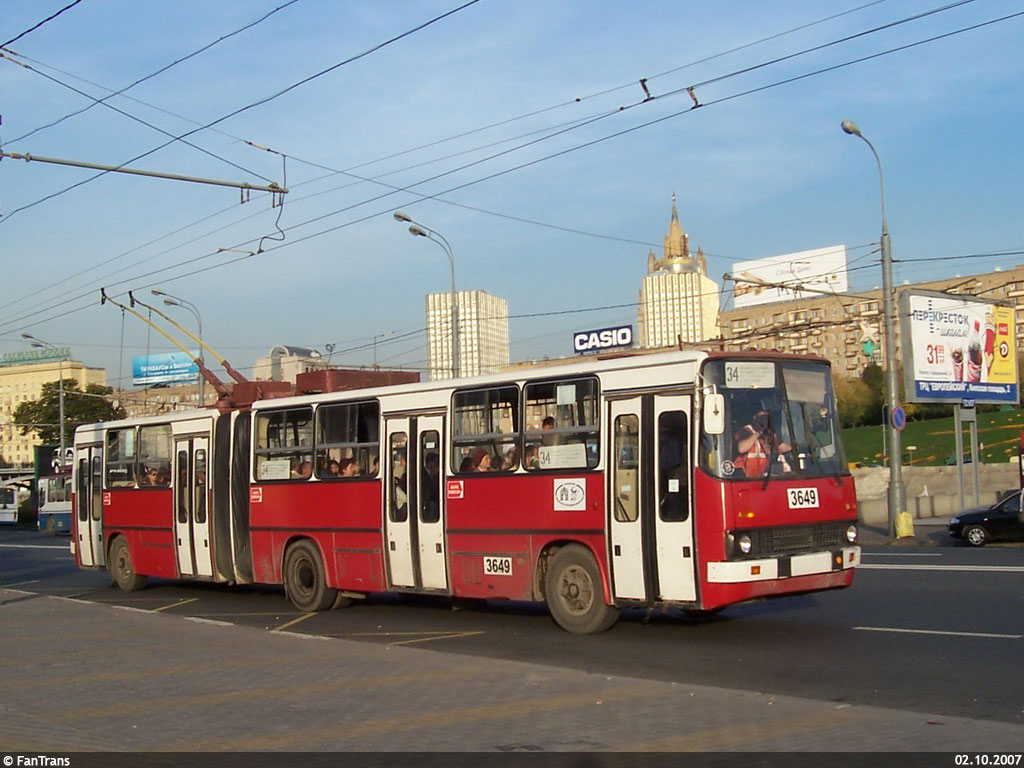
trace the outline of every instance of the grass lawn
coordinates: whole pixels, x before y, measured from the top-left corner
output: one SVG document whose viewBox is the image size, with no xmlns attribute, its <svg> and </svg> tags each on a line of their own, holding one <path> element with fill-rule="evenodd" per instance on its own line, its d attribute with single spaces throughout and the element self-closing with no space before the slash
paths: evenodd
<svg viewBox="0 0 1024 768">
<path fill-rule="evenodd" d="M 954 418 L 946 418 L 909 422 L 901 435 L 904 463 L 925 466 L 944 465 L 948 457 L 955 457 Z M 1018 452 L 1020 434 L 1024 427 L 1024 410 L 1015 407 L 1013 410 L 978 414 L 978 442 L 982 463 L 1005 463 Z M 883 463 L 883 440 L 882 425 L 846 429 L 842 432 L 848 462 L 860 462 L 868 466 Z M 970 456 L 969 426 L 964 424 L 963 443 L 965 456 Z M 908 452 L 908 446 L 917 447 L 912 453 Z"/>
</svg>

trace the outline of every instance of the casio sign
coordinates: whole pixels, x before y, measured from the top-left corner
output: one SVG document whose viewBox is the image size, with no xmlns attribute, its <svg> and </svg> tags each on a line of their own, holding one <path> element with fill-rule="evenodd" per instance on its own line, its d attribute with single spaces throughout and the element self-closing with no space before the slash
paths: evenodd
<svg viewBox="0 0 1024 768">
<path fill-rule="evenodd" d="M 633 334 L 631 325 L 622 327 L 609 328 L 575 333 L 573 337 L 574 351 L 578 353 L 633 345 Z"/>
</svg>

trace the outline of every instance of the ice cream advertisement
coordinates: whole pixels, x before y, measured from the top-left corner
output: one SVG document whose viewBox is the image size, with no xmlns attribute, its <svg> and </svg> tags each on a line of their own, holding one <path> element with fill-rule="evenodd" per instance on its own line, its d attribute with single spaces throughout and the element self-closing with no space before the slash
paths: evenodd
<svg viewBox="0 0 1024 768">
<path fill-rule="evenodd" d="M 961 299 L 927 292 L 905 292 L 900 299 L 900 312 L 903 325 L 904 355 L 906 399 L 912 402 L 959 401 L 968 399 L 983 403 L 1019 403 L 1015 341 L 1014 311 L 1012 307 L 983 301 L 973 297 Z"/>
</svg>

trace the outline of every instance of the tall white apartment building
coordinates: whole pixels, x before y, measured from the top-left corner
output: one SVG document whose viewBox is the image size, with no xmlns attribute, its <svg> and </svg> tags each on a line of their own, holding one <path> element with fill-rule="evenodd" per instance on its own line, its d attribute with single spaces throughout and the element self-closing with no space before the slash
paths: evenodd
<svg viewBox="0 0 1024 768">
<path fill-rule="evenodd" d="M 679 343 L 697 342 L 720 337 L 719 318 L 719 286 L 707 276 L 705 256 L 700 247 L 694 257 L 690 252 L 688 238 L 679 221 L 675 196 L 673 194 L 671 217 L 668 233 L 663 240 L 663 257 L 659 260 L 652 249 L 648 255 L 648 273 L 645 277 L 639 294 L 638 317 L 639 346 L 651 348 L 673 346 Z"/>
<path fill-rule="evenodd" d="M 497 372 L 509 364 L 508 301 L 483 291 L 458 291 L 459 324 L 459 372 L 461 376 L 474 376 Z M 453 347 L 451 293 L 429 293 L 426 298 L 426 308 L 429 379 L 451 378 L 453 374 Z"/>
</svg>

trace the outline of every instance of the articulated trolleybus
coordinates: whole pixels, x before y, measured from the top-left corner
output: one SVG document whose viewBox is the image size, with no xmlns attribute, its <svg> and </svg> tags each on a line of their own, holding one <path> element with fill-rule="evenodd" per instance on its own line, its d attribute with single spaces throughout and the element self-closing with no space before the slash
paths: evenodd
<svg viewBox="0 0 1024 768">
<path fill-rule="evenodd" d="M 855 488 L 843 456 L 827 360 L 784 354 L 677 351 L 462 379 L 263 400 L 225 412 L 206 410 L 83 426 L 75 434 L 73 553 L 80 568 L 108 568 L 121 589 L 138 590 L 149 577 L 283 585 L 288 598 L 302 611 L 321 611 L 382 590 L 458 597 L 543 601 L 558 624 L 575 634 L 603 631 L 629 606 L 675 607 L 698 616 L 741 601 L 848 587 L 858 562 Z"/>
</svg>

